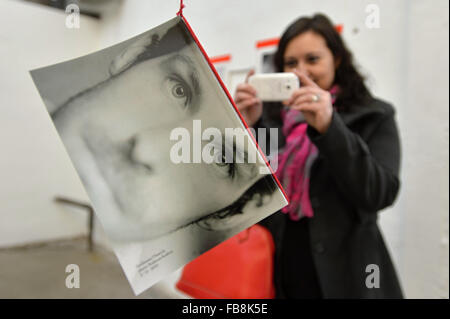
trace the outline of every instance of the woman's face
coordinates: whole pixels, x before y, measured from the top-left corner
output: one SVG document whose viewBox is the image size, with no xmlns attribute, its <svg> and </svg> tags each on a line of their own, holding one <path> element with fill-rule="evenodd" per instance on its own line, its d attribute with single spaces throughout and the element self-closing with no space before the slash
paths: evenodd
<svg viewBox="0 0 450 319">
<path fill-rule="evenodd" d="M 189 130 L 191 139 L 189 145 L 192 160 L 194 150 L 192 139 L 200 140 L 201 136 L 194 136 L 193 120 L 200 119 L 202 130 L 211 127 L 218 128 L 223 134 L 225 127 L 234 127 L 236 122 L 226 110 L 229 106 L 217 103 L 224 98 L 219 96 L 206 70 L 194 67 L 193 61 L 199 57 L 192 44 L 175 53 L 144 61 L 110 80 L 97 96 L 90 94 L 90 104 L 96 106 L 90 108 L 81 128 L 81 134 L 102 178 L 105 182 L 117 209 L 109 211 L 102 221 L 116 239 L 129 240 L 142 240 L 155 238 L 192 223 L 233 203 L 253 184 L 261 177 L 256 164 L 185 163 L 175 164 L 170 157 L 170 150 L 176 142 L 170 140 L 170 133 L 174 128 L 181 127 Z M 237 151 L 248 152 L 247 144 L 237 143 Z M 209 141 L 201 141 L 201 149 Z"/>
<path fill-rule="evenodd" d="M 334 81 L 335 71 L 337 66 L 332 53 L 328 47 L 327 47 L 325 39 L 320 35 L 312 31 L 306 31 L 293 38 L 288 44 L 284 53 L 284 72 L 292 72 L 295 68 L 299 71 L 304 72 L 320 87 L 325 90 L 330 89 Z"/>
</svg>

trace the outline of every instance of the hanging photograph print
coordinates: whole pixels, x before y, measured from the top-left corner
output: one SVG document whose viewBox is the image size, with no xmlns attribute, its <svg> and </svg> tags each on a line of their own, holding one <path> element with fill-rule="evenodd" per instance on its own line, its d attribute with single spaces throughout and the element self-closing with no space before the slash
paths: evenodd
<svg viewBox="0 0 450 319">
<path fill-rule="evenodd" d="M 84 186 L 94 209 L 109 239 L 134 292 L 138 294 L 208 250 L 287 205 L 287 200 L 264 157 L 250 134 L 184 18 L 176 17 L 168 22 L 128 40 L 100 51 L 69 61 L 30 71 L 32 78 L 43 100 L 56 129 Z"/>
</svg>

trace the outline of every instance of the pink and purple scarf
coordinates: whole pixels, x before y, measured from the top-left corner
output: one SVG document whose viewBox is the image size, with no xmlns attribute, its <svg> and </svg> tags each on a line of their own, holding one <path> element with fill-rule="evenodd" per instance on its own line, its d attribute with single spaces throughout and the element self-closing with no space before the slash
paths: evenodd
<svg viewBox="0 0 450 319">
<path fill-rule="evenodd" d="M 283 133 L 286 138 L 286 144 L 284 148 L 280 153 L 278 159 L 278 169 L 276 173 L 284 188 L 291 203 L 282 209 L 282 213 L 289 214 L 290 219 L 296 221 L 303 217 L 307 217 L 312 218 L 314 214 L 311 204 L 309 194 L 310 171 L 313 164 L 318 155 L 317 147 L 311 142 L 307 135 L 307 124 L 302 113 L 299 111 L 286 108 L 282 110 L 283 128 Z M 338 90 L 338 86 L 334 85 L 330 90 L 332 97 L 332 103 L 334 104 Z"/>
</svg>

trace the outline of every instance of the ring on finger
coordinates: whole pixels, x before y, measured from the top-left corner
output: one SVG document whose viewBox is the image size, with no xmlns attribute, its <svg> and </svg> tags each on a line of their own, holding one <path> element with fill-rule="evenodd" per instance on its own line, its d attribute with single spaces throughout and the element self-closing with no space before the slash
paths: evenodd
<svg viewBox="0 0 450 319">
<path fill-rule="evenodd" d="M 318 102 L 320 99 L 320 95 L 316 94 L 314 94 L 313 96 L 312 94 L 311 101 L 314 102 Z"/>
</svg>

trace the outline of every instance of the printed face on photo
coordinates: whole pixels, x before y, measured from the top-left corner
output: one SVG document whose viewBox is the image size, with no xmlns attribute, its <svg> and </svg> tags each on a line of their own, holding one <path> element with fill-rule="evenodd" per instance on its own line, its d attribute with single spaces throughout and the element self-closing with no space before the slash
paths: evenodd
<svg viewBox="0 0 450 319">
<path fill-rule="evenodd" d="M 175 164 L 170 158 L 170 150 L 174 143 L 170 138 L 171 131 L 178 127 L 186 128 L 191 134 L 191 138 L 201 138 L 193 135 L 193 120 L 200 120 L 203 128 L 216 127 L 223 133 L 226 127 L 236 125 L 225 110 L 228 105 L 218 105 L 219 98 L 205 69 L 196 67 L 194 61 L 202 58 L 195 44 L 188 44 L 178 51 L 142 61 L 129 68 L 72 100 L 54 115 L 55 124 L 67 147 L 76 149 L 83 167 L 77 167 L 87 188 L 112 204 L 102 218 L 103 225 L 116 240 L 145 240 L 155 238 L 192 224 L 220 210 L 238 200 L 261 176 L 256 163 L 187 163 Z M 239 214 L 217 223 L 217 228 L 234 226 L 246 220 L 245 214 Z M 235 145 L 235 152 L 248 153 L 249 143 Z"/>
</svg>

